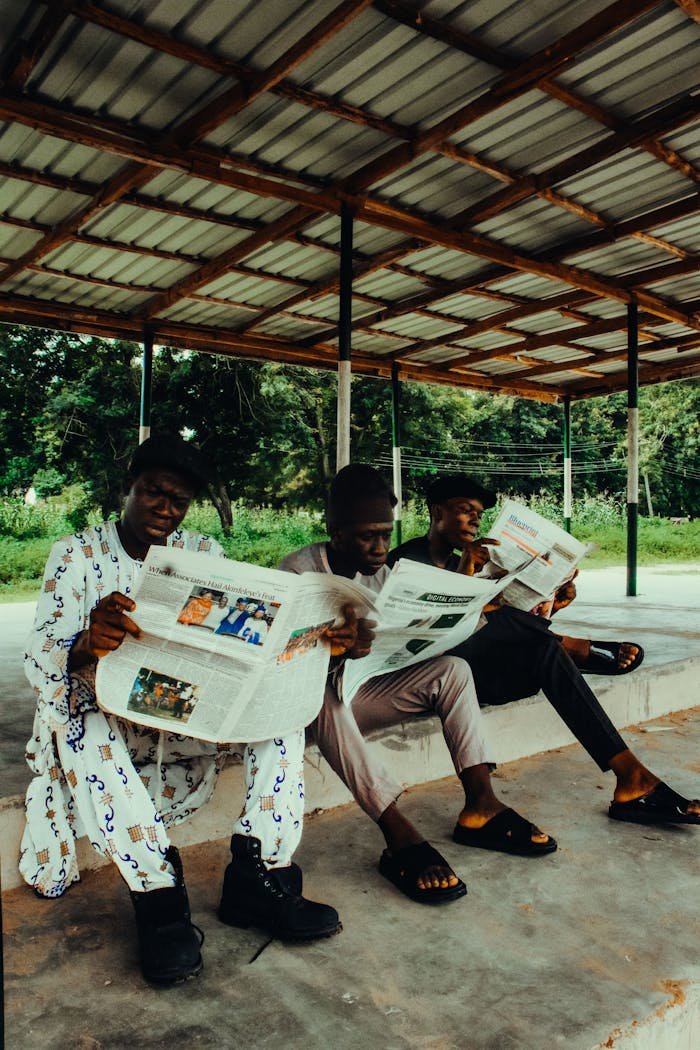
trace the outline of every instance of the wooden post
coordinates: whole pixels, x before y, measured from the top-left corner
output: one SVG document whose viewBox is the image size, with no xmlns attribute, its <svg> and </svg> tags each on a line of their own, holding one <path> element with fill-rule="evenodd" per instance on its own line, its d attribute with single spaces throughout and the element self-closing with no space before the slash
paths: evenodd
<svg viewBox="0 0 700 1050">
<path fill-rule="evenodd" d="M 627 596 L 637 596 L 637 545 L 638 523 L 639 481 L 639 429 L 638 406 L 638 353 L 637 304 L 631 302 L 628 306 L 628 320 L 627 403 L 628 407 L 627 432 Z"/>
<path fill-rule="evenodd" d="M 563 503 L 564 525 L 567 532 L 571 533 L 572 511 L 572 469 L 571 446 L 571 398 L 567 395 L 564 399 L 564 425 L 563 434 L 564 456 L 564 482 Z"/>
<path fill-rule="evenodd" d="M 340 278 L 339 295 L 339 325 L 337 419 L 337 443 L 336 470 L 339 470 L 350 462 L 351 363 L 352 307 L 352 286 L 353 214 L 349 205 L 343 204 L 341 210 Z"/>
<path fill-rule="evenodd" d="M 139 443 L 143 442 L 150 436 L 152 387 L 153 337 L 150 329 L 145 329 L 143 339 L 141 390 L 139 427 Z"/>
<path fill-rule="evenodd" d="M 402 543 L 402 487 L 401 464 L 401 433 L 400 404 L 401 390 L 399 374 L 399 368 L 397 362 L 393 362 L 391 376 L 392 443 L 393 479 L 394 492 L 397 498 L 397 503 L 394 511 L 396 546 Z"/>
</svg>

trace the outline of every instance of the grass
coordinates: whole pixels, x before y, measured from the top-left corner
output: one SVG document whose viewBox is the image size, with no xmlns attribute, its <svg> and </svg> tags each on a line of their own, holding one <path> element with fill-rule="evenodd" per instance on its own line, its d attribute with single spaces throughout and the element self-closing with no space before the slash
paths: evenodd
<svg viewBox="0 0 700 1050">
<path fill-rule="evenodd" d="M 0 602 L 30 601 L 38 591 L 45 561 L 55 538 L 79 528 L 82 506 L 79 495 L 71 491 L 67 500 L 57 496 L 35 507 L 26 507 L 17 500 L 0 500 Z M 224 537 L 216 510 L 208 503 L 193 505 L 185 521 L 185 526 L 211 535 L 221 543 L 229 556 L 238 560 L 266 566 L 275 566 L 286 553 L 326 537 L 321 513 L 300 510 L 296 512 L 239 506 L 234 507 L 234 524 L 232 534 Z M 599 547 L 585 559 L 584 568 L 600 568 L 625 565 L 626 559 L 625 507 L 611 500 L 597 497 L 579 501 L 574 505 L 573 532 L 581 540 L 595 542 Z M 639 520 L 638 545 L 638 564 L 642 566 L 654 564 L 698 563 L 700 570 L 700 519 L 681 525 L 673 525 L 665 519 L 643 518 Z M 428 518 L 422 509 L 410 504 L 405 508 L 402 523 L 402 539 L 409 539 L 426 531 Z M 543 494 L 529 501 L 540 513 L 562 524 L 560 505 Z M 493 509 L 484 515 L 484 532 L 496 514 Z M 92 521 L 96 515 L 93 510 L 88 517 Z"/>
</svg>

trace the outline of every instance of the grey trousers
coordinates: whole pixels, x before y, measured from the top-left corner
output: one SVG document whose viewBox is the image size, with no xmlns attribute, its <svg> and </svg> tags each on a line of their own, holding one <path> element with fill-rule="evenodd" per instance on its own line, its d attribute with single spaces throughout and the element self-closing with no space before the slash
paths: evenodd
<svg viewBox="0 0 700 1050">
<path fill-rule="evenodd" d="M 314 737 L 325 759 L 349 789 L 362 809 L 375 821 L 402 794 L 403 788 L 368 747 L 363 734 L 402 722 L 433 715 L 440 718 L 445 739 L 457 773 L 476 765 L 489 762 L 483 722 L 470 669 L 464 661 L 450 656 L 442 656 L 394 673 L 373 678 L 359 689 L 350 706 L 340 699 L 335 685 L 329 679 L 322 708 L 311 728 Z"/>
</svg>

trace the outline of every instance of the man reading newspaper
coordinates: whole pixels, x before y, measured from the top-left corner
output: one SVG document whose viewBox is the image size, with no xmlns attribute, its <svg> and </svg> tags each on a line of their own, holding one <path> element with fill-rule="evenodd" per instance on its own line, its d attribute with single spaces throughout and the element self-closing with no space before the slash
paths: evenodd
<svg viewBox="0 0 700 1050">
<path fill-rule="evenodd" d="M 480 704 L 501 704 L 533 695 L 541 689 L 564 722 L 602 770 L 612 770 L 617 778 L 609 814 L 614 819 L 637 823 L 700 823 L 700 801 L 689 801 L 668 787 L 639 761 L 620 736 L 577 667 L 549 627 L 549 619 L 507 605 L 489 614 L 483 627 L 451 651 L 470 663 Z M 404 557 L 469 575 L 479 571 L 489 560 L 499 541 L 493 538 L 477 539 L 483 509 L 495 506 L 496 497 L 467 475 L 450 475 L 433 482 L 427 494 L 431 525 L 427 535 L 407 542 L 391 552 L 388 560 L 392 565 Z M 468 829 L 457 833 L 464 844 L 485 845 L 492 849 L 509 849 L 498 818 L 474 837 Z M 552 597 L 555 605 L 561 593 L 558 589 Z"/>
<path fill-rule="evenodd" d="M 151 544 L 196 552 L 223 553 L 214 540 L 179 529 L 193 496 L 205 486 L 206 471 L 199 451 L 177 437 L 153 436 L 136 448 L 129 467 L 126 498 L 120 520 L 106 522 L 56 542 L 50 554 L 26 656 L 26 670 L 37 696 L 37 712 L 26 755 L 34 775 L 26 796 L 26 824 L 19 867 L 24 878 L 42 897 L 58 897 L 79 878 L 75 839 L 86 833 L 95 848 L 116 865 L 130 891 L 136 917 L 143 974 L 150 981 L 168 985 L 198 974 L 202 967 L 199 930 L 192 925 L 179 854 L 169 842 L 166 828 L 189 816 L 210 797 L 219 768 L 235 745 L 223 746 L 182 736 L 137 725 L 104 713 L 97 704 L 94 683 L 98 660 L 140 631 L 129 615 L 136 605 L 130 595 Z M 303 817 L 303 730 L 243 747 L 247 790 L 242 814 L 233 822 L 232 861 L 226 870 L 219 916 L 228 925 L 259 925 L 281 938 L 306 939 L 333 934 L 341 928 L 335 909 L 301 897 L 301 872 L 291 859 L 301 836 Z M 355 642 L 353 623 L 330 634 L 339 651 Z M 163 704 L 168 682 L 157 682 L 152 693 Z M 185 696 L 181 713 L 192 700 Z"/>
<path fill-rule="evenodd" d="M 514 853 L 521 841 L 527 851 L 546 853 L 556 849 L 556 842 L 503 804 L 493 793 L 489 767 L 490 756 L 469 666 L 452 656 L 438 656 L 360 683 L 349 705 L 341 700 L 345 676 L 355 668 L 341 666 L 331 675 L 321 711 L 312 729 L 322 754 L 383 833 L 387 847 L 380 860 L 379 871 L 412 900 L 429 904 L 448 902 L 464 895 L 466 889 L 445 860 L 400 811 L 396 801 L 403 789 L 367 746 L 362 734 L 396 723 L 435 714 L 441 719 L 444 736 L 465 794 L 464 804 L 458 816 L 457 828 L 479 829 L 500 814 L 519 830 L 519 841 L 513 841 Z M 340 574 L 380 593 L 390 575 L 386 562 L 391 536 L 396 497 L 378 472 L 366 465 L 352 463 L 339 472 L 331 484 L 327 502 L 328 541 L 307 546 L 285 557 L 279 567 L 295 573 L 312 571 Z M 359 621 L 357 643 L 346 655 L 360 662 L 369 658 L 375 624 Z"/>
</svg>

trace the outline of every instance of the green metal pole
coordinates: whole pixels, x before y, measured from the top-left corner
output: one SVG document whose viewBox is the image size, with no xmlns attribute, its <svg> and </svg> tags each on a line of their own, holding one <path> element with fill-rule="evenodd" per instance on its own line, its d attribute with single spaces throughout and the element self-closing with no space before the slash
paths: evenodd
<svg viewBox="0 0 700 1050">
<path fill-rule="evenodd" d="M 572 469 L 571 446 L 571 398 L 567 395 L 564 399 L 564 420 L 563 435 L 564 457 L 564 497 L 563 501 L 564 513 L 564 525 L 567 532 L 571 533 L 572 513 Z"/>
<path fill-rule="evenodd" d="M 397 498 L 397 503 L 395 509 L 395 526 L 396 546 L 402 543 L 402 487 L 401 464 L 401 421 L 400 417 L 401 389 L 399 374 L 399 368 L 397 362 L 393 362 L 391 373 L 391 399 L 393 482 L 394 492 Z"/>
<path fill-rule="evenodd" d="M 639 429 L 638 406 L 638 345 L 637 304 L 629 303 L 627 314 L 628 351 L 627 370 L 628 405 L 627 433 L 627 596 L 637 596 L 637 549 L 638 527 L 639 477 Z"/>
<path fill-rule="evenodd" d="M 153 334 L 147 328 L 144 332 L 143 342 L 140 411 L 139 426 L 139 444 L 146 440 L 150 435 L 152 391 Z"/>
<path fill-rule="evenodd" d="M 336 470 L 339 470 L 350 462 L 351 364 L 352 298 L 353 213 L 349 205 L 342 204 L 341 211 L 340 267 L 339 298 L 339 344 L 337 414 L 337 439 Z"/>
</svg>

